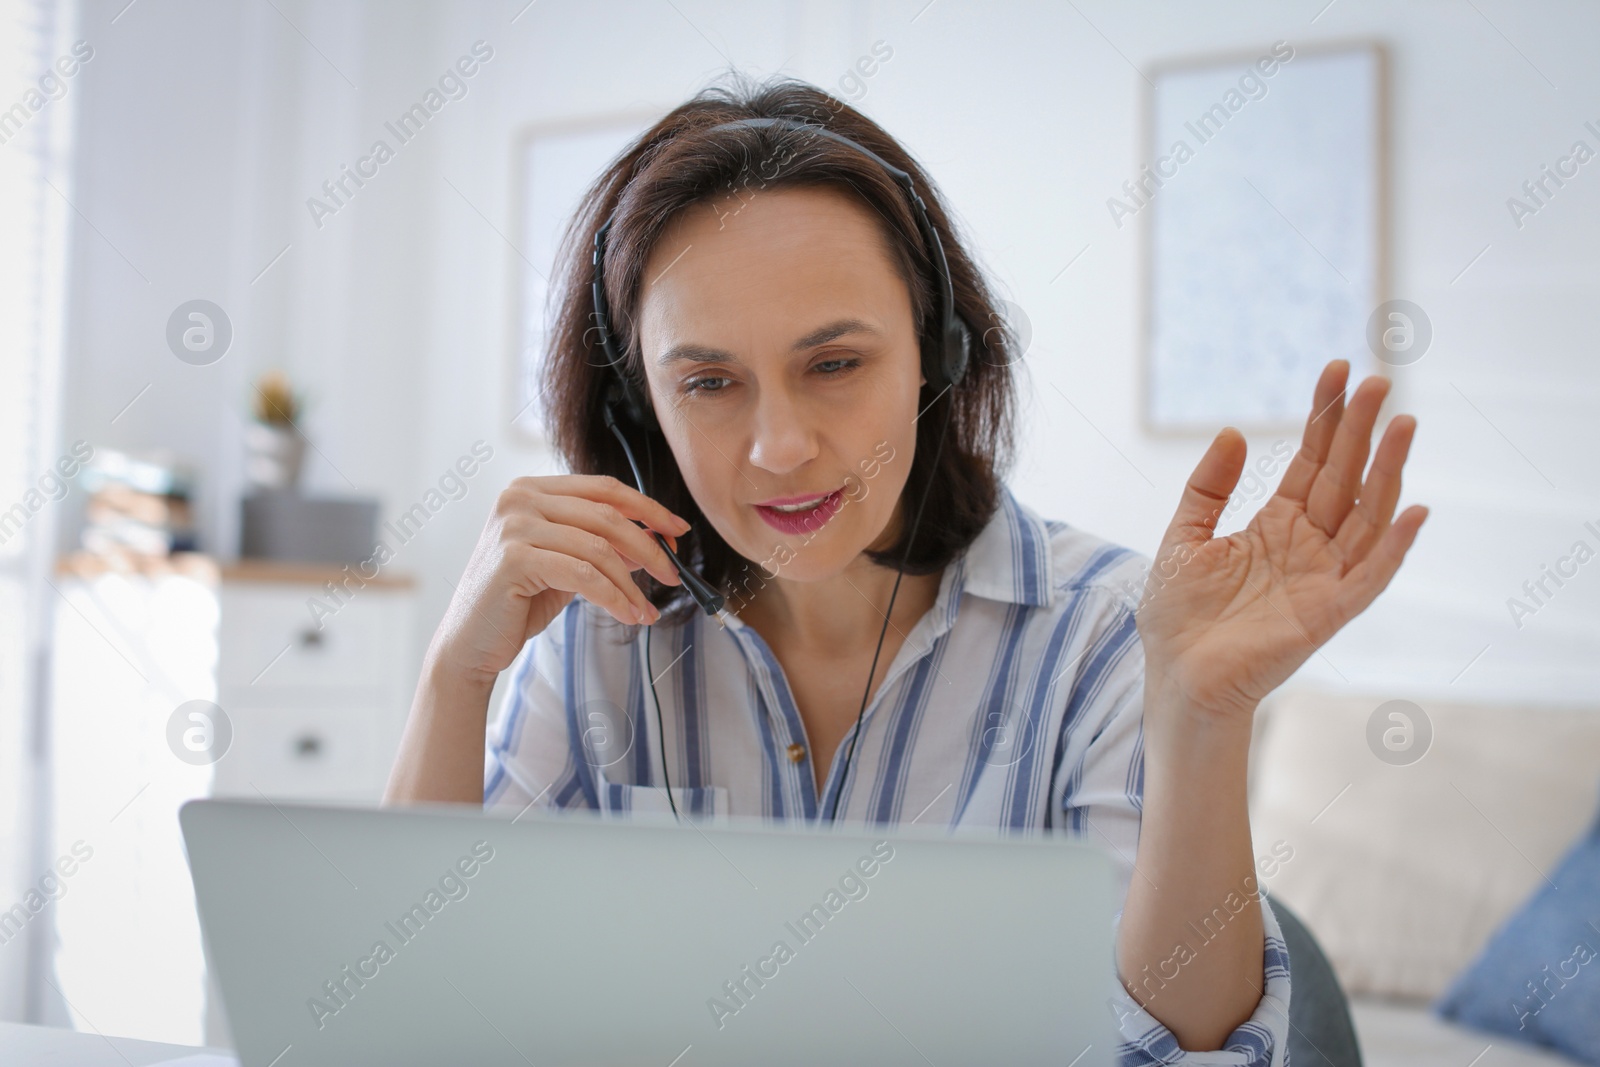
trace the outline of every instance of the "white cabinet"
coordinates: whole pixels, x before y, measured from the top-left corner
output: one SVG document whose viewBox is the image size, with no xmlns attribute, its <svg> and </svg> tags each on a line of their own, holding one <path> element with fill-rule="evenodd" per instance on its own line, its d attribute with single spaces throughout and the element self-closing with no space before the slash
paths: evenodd
<svg viewBox="0 0 1600 1067">
<path fill-rule="evenodd" d="M 352 582 L 336 602 L 324 584 L 344 576 L 311 568 L 274 568 L 253 564 L 225 568 L 222 577 L 217 702 L 227 713 L 234 733 L 231 752 L 216 764 L 215 795 L 379 800 L 397 748 L 416 678 L 416 665 L 410 662 L 413 595 L 410 580 L 385 578 L 356 588 Z"/>
<path fill-rule="evenodd" d="M 48 731 L 50 810 L 49 870 L 72 870 L 52 893 L 54 903 L 30 921 L 54 924 L 52 986 L 42 990 L 49 997 L 58 990 L 75 1029 L 186 1044 L 201 1044 L 205 993 L 205 969 L 199 925 L 176 812 L 183 802 L 209 793 L 214 768 L 178 758 L 167 739 L 175 709 L 191 700 L 215 700 L 218 572 L 209 558 L 191 557 L 166 566 L 110 571 L 89 558 L 62 565 L 52 580 L 56 590 Z M 56 865 L 68 857 L 79 862 L 64 869 Z"/>
<path fill-rule="evenodd" d="M 52 829 L 49 860 L 75 856 L 58 898 L 33 921 L 56 920 L 55 979 L 78 1028 L 181 1044 L 218 1043 L 226 1039 L 204 960 L 177 812 L 185 800 L 206 795 L 375 802 L 380 798 L 410 704 L 418 666 L 412 660 L 413 587 L 410 579 L 382 576 L 333 600 L 324 584 L 347 577 L 331 568 L 245 563 L 220 566 L 205 556 L 184 554 L 118 571 L 82 554 L 62 561 L 53 580 L 58 591 L 49 732 Z M 222 710 L 206 727 L 230 735 L 216 759 L 186 751 L 186 704 L 204 700 Z M 313 614 L 313 597 L 326 607 Z"/>
</svg>

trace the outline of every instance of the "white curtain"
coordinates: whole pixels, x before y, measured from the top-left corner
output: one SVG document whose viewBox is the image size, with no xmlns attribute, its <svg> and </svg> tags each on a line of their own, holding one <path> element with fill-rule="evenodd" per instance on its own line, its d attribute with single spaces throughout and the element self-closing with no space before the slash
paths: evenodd
<svg viewBox="0 0 1600 1067">
<path fill-rule="evenodd" d="M 63 450 L 58 438 L 59 389 L 71 189 L 69 162 L 75 100 L 73 81 L 52 73 L 57 58 L 70 51 L 77 12 L 74 0 L 0 0 L 0 1019 L 66 1024 L 67 1020 L 46 976 L 53 934 L 53 909 L 30 910 L 53 858 L 47 855 L 49 819 L 42 709 L 46 707 L 53 590 L 50 581 L 60 488 L 52 469 Z"/>
</svg>

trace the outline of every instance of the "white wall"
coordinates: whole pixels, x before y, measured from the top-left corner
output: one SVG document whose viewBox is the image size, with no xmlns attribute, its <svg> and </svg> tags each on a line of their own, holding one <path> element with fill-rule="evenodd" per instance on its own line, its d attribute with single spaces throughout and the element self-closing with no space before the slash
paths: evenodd
<svg viewBox="0 0 1600 1067">
<path fill-rule="evenodd" d="M 1579 700 L 1600 692 L 1600 563 L 1586 568 L 1519 632 L 1505 603 L 1600 518 L 1600 478 L 1593 461 L 1600 367 L 1591 349 L 1600 278 L 1600 163 L 1589 167 L 1519 231 L 1504 202 L 1600 119 L 1590 45 L 1600 33 L 1600 10 L 1578 3 L 1368 2 L 1057 4 L 783 2 L 473 3 L 140 3 L 110 23 L 126 0 L 88 3 L 83 21 L 98 56 L 82 76 L 80 226 L 65 435 L 115 446 L 171 445 L 203 464 L 207 547 L 232 552 L 240 425 L 251 375 L 280 364 L 313 387 L 311 487 L 380 496 L 388 515 L 408 507 L 478 437 L 495 445 L 497 458 L 394 564 L 423 578 L 419 658 L 498 487 L 516 474 L 551 471 L 549 456 L 511 438 L 505 401 L 512 278 L 510 140 L 524 123 L 675 106 L 730 62 L 758 74 L 779 68 L 828 87 L 879 38 L 895 49 L 860 103 L 928 165 L 1004 291 L 1033 321 L 1024 443 L 1013 486 L 1040 511 L 1151 552 L 1203 441 L 1148 437 L 1138 423 L 1139 228 L 1115 229 L 1104 203 L 1140 163 L 1140 66 L 1181 54 L 1364 37 L 1383 39 L 1393 54 L 1393 292 L 1425 307 L 1436 330 L 1431 352 L 1397 373 L 1394 404 L 1421 420 L 1405 495 L 1434 511 L 1391 591 L 1307 666 L 1307 676 L 1382 693 Z M 449 106 L 339 213 L 315 228 L 304 203 L 480 37 L 496 55 Z M 234 350 L 212 368 L 186 367 L 165 350 L 163 324 L 177 303 L 201 295 L 224 305 L 235 322 Z M 152 387 L 114 423 L 109 420 L 148 383 Z"/>
</svg>

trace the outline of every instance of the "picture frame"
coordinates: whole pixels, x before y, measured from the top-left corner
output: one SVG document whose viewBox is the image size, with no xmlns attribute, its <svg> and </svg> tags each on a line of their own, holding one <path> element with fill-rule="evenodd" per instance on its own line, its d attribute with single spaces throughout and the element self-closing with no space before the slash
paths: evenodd
<svg viewBox="0 0 1600 1067">
<path fill-rule="evenodd" d="M 1107 207 L 1119 224 L 1136 215 L 1142 228 L 1140 285 L 1140 422 L 1149 435 L 1209 435 L 1226 423 L 1248 433 L 1299 433 L 1319 371 L 1332 358 L 1350 359 L 1352 381 L 1376 366 L 1367 342 L 1369 321 L 1389 295 L 1389 57 L 1381 41 L 1353 40 L 1297 46 L 1282 41 L 1262 48 L 1173 59 L 1150 67 L 1143 103 L 1140 168 Z M 1188 158 L 1179 160 L 1179 141 L 1190 147 Z"/>
<path fill-rule="evenodd" d="M 512 437 L 525 445 L 548 446 L 540 405 L 540 369 L 545 351 L 549 297 L 558 243 L 584 192 L 616 156 L 662 116 L 662 111 L 635 109 L 594 115 L 574 120 L 527 123 L 513 135 L 511 178 L 513 242 L 507 260 L 513 298 L 508 301 L 507 349 L 504 409 Z"/>
</svg>

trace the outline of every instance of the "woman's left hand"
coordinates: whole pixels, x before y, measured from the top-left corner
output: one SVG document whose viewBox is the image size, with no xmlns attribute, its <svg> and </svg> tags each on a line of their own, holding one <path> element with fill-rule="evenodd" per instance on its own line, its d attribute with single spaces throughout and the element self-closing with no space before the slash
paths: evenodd
<svg viewBox="0 0 1600 1067">
<path fill-rule="evenodd" d="M 1319 379 L 1301 445 L 1277 489 L 1244 530 L 1221 538 L 1212 534 L 1240 478 L 1248 449 L 1243 435 L 1229 427 L 1219 433 L 1193 472 L 1153 564 L 1137 619 L 1147 661 L 1147 687 L 1158 687 L 1171 699 L 1151 702 L 1147 707 L 1184 706 L 1221 722 L 1247 722 L 1259 701 L 1293 674 L 1314 652 L 1375 599 L 1396 573 L 1428 512 L 1415 505 L 1394 518 L 1402 472 L 1416 424 L 1410 415 L 1397 416 L 1389 423 L 1363 482 L 1373 427 L 1390 382 L 1370 376 L 1343 405 L 1349 364 L 1343 360 L 1329 363 Z"/>
</svg>

